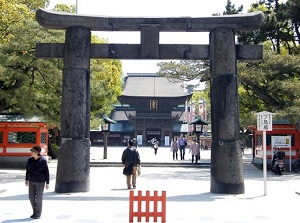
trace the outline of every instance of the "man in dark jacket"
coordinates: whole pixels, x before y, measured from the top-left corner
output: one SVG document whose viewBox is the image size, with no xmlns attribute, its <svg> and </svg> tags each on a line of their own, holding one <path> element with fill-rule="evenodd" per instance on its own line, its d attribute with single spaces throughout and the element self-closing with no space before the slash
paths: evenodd
<svg viewBox="0 0 300 223">
<path fill-rule="evenodd" d="M 40 153 L 41 153 L 41 147 L 38 145 L 34 145 L 31 150 L 30 148 L 31 153 L 31 157 L 28 160 L 26 164 L 26 168 L 25 185 L 30 187 L 29 188 L 29 199 L 32 207 L 33 213 L 29 218 L 38 219 L 41 217 L 42 211 L 43 196 L 44 188 L 48 189 L 49 187 L 49 171 L 47 161 Z"/>
<path fill-rule="evenodd" d="M 136 189 L 136 183 L 137 171 L 139 167 L 140 169 L 140 156 L 138 151 L 134 146 L 134 139 L 133 141 L 132 139 L 128 141 L 128 147 L 123 151 L 122 158 L 122 164 L 124 165 L 125 169 L 126 167 L 130 169 L 131 169 L 132 166 L 132 173 L 126 173 L 128 174 L 123 173 L 126 175 L 127 184 L 127 188 L 130 189 L 131 189 L 131 182 L 134 189 L 135 187 Z"/>
</svg>

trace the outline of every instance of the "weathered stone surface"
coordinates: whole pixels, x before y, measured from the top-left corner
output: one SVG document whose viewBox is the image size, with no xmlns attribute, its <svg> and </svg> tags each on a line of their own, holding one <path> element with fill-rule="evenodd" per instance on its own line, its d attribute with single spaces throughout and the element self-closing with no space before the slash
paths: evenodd
<svg viewBox="0 0 300 223">
<path fill-rule="evenodd" d="M 144 58 L 149 59 L 159 59 L 170 60 L 174 59 L 181 60 L 185 59 L 194 60 L 210 60 L 209 45 L 174 44 L 159 44 L 159 49 L 158 53 L 151 53 L 151 58 L 141 55 L 141 44 L 91 44 L 91 49 L 90 58 L 93 59 L 101 58 L 102 59 L 140 59 Z M 40 58 L 64 58 L 64 43 L 36 43 L 36 56 Z M 236 56 L 238 60 L 257 60 L 262 59 L 262 45 L 236 45 Z"/>
<path fill-rule="evenodd" d="M 64 49 L 64 65 L 63 72 L 62 95 L 61 124 L 61 146 L 58 163 L 56 185 L 56 192 L 85 192 L 89 191 L 89 170 L 90 166 L 89 151 L 90 145 L 89 141 L 90 135 L 90 48 L 91 34 L 90 30 L 82 27 L 69 27 L 66 32 L 66 41 Z"/>
<path fill-rule="evenodd" d="M 78 139 L 70 138 L 70 140 L 66 140 L 63 142 L 59 151 L 59 156 L 57 170 L 56 179 L 55 192 L 61 193 L 80 192 L 86 192 L 90 190 L 90 159 L 89 142 L 89 138 L 82 139 Z"/>
<path fill-rule="evenodd" d="M 51 29 L 60 29 L 65 30 L 69 27 L 76 26 L 84 27 L 94 31 L 140 31 L 142 24 L 155 24 L 159 25 L 159 31 L 178 32 L 178 31 L 191 32 L 209 32 L 217 28 L 229 28 L 235 30 L 253 30 L 258 28 L 263 24 L 264 18 L 263 13 L 259 11 L 245 14 L 240 14 L 206 17 L 200 17 L 196 18 L 188 17 L 162 18 L 145 18 L 123 17 L 106 17 L 86 15 L 82 15 L 58 12 L 41 9 L 38 9 L 36 13 L 36 19 L 41 26 Z"/>
<path fill-rule="evenodd" d="M 140 58 L 143 59 L 154 59 L 159 58 L 159 25 L 141 25 L 141 35 L 140 54 Z"/>
<path fill-rule="evenodd" d="M 241 150 L 237 150 L 234 148 L 239 148 L 239 141 L 235 140 L 231 141 L 227 141 L 221 140 L 219 142 L 215 140 L 213 143 L 213 149 L 210 151 L 215 154 L 212 155 L 214 160 L 211 164 L 211 189 L 210 189 L 212 193 L 225 194 L 242 194 L 245 192 L 243 176 L 243 165 L 241 157 L 242 157 Z"/>
<path fill-rule="evenodd" d="M 211 123 L 212 137 L 211 160 L 211 187 L 210 191 L 214 193 L 235 194 L 244 193 L 244 183 L 243 174 L 242 157 L 239 145 L 239 126 L 238 87 L 238 83 L 236 63 L 236 49 L 234 44 L 235 40 L 233 31 L 230 29 L 223 28 L 214 30 L 210 34 L 210 40 L 211 58 L 210 62 L 211 68 L 211 77 L 210 81 L 211 87 Z"/>
</svg>

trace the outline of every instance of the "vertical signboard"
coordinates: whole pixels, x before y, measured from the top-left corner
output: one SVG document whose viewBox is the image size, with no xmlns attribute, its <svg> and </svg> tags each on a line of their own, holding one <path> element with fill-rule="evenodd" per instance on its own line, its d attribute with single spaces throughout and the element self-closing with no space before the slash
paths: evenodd
<svg viewBox="0 0 300 223">
<path fill-rule="evenodd" d="M 264 195 L 267 195 L 267 166 L 266 147 L 266 131 L 272 131 L 272 113 L 265 111 L 257 113 L 257 130 L 259 131 L 263 131 L 263 166 L 264 184 Z"/>
</svg>

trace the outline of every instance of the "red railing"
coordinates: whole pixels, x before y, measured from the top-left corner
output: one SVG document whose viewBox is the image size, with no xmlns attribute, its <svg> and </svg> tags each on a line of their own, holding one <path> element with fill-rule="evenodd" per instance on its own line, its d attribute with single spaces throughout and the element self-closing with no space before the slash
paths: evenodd
<svg viewBox="0 0 300 223">
<path fill-rule="evenodd" d="M 143 217 L 145 218 L 146 222 L 149 222 L 150 218 L 150 217 L 154 219 L 152 220 L 156 223 L 158 218 L 161 218 L 161 223 L 165 223 L 166 221 L 166 191 L 162 191 L 162 195 L 158 197 L 158 192 L 154 190 L 154 194 L 155 195 L 151 196 L 149 191 L 146 191 L 146 195 L 144 196 L 142 195 L 142 191 L 138 191 L 138 195 L 136 197 L 134 194 L 134 190 L 130 190 L 130 196 L 129 203 L 130 201 L 129 210 L 129 223 L 133 223 L 134 216 L 135 217 L 137 217 L 137 222 L 141 222 Z M 137 208 L 135 210 L 134 205 L 137 204 Z M 159 212 L 158 208 L 159 206 L 162 208 Z M 153 208 L 150 207 L 151 204 L 153 204 Z M 159 205 L 159 201 L 162 204 L 160 205 Z"/>
</svg>

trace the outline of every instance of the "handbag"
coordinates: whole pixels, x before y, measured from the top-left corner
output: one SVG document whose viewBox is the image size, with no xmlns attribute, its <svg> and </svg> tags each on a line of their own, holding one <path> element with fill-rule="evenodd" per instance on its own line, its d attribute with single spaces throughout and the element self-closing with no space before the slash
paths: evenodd
<svg viewBox="0 0 300 223">
<path fill-rule="evenodd" d="M 123 174 L 126 175 L 126 176 L 134 174 L 133 173 L 133 164 L 128 165 L 130 166 L 125 166 L 123 170 Z"/>
<path fill-rule="evenodd" d="M 138 169 L 138 176 L 142 175 L 141 174 L 141 165 Z"/>
</svg>

